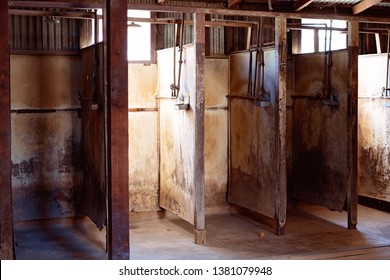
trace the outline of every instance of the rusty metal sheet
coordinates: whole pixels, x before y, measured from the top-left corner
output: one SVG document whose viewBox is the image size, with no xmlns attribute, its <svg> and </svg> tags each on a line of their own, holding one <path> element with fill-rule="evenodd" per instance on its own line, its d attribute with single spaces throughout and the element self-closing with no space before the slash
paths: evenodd
<svg viewBox="0 0 390 280">
<path fill-rule="evenodd" d="M 193 183 L 194 169 L 194 122 L 193 103 L 191 103 L 189 110 L 175 110 L 174 105 L 178 100 L 160 99 L 160 105 L 159 109 L 160 119 L 160 206 L 171 211 L 190 223 L 194 224 L 195 195 L 195 191 Z M 170 85 L 173 81 L 173 71 L 167 71 L 173 63 L 173 49 L 166 49 L 159 52 L 158 53 L 160 96 L 170 97 Z M 194 80 L 193 82 L 195 64 L 192 47 L 184 47 L 183 59 L 187 62 L 183 64 L 182 81 L 183 94 L 188 94 L 194 103 Z"/>
<path fill-rule="evenodd" d="M 80 107 L 78 98 L 78 94 L 81 88 L 80 71 L 80 56 L 38 55 L 11 55 L 11 77 L 12 99 L 12 109 L 63 109 L 76 108 Z"/>
<path fill-rule="evenodd" d="M 390 100 L 379 98 L 382 94 L 381 89 L 386 83 L 386 54 L 379 54 L 377 55 L 367 55 L 359 56 L 359 80 L 358 123 L 358 173 L 359 195 L 386 201 L 390 201 L 390 116 Z"/>
<path fill-rule="evenodd" d="M 14 220 L 19 221 L 65 217 L 71 217 L 78 214 L 82 194 L 83 174 L 81 139 L 81 123 L 76 112 L 58 112 L 54 113 L 12 114 L 12 174 L 14 209 Z"/>
<path fill-rule="evenodd" d="M 331 106 L 324 104 L 323 100 L 314 98 L 323 92 L 324 84 L 324 54 L 317 54 L 299 55 L 294 57 L 294 67 L 295 87 L 293 93 L 295 97 L 293 103 L 293 122 L 292 126 L 293 136 L 293 159 L 292 166 L 293 180 L 290 192 L 293 197 L 305 200 L 340 211 L 342 210 L 346 199 L 348 171 L 347 162 L 347 127 L 348 99 L 347 95 L 348 83 L 348 52 L 340 51 L 333 54 L 333 64 L 330 72 L 332 93 L 337 94 L 340 102 L 340 106 Z"/>
<path fill-rule="evenodd" d="M 277 90 L 277 84 L 276 53 L 273 48 L 265 52 L 265 90 L 270 93 L 270 101 L 271 105 L 268 107 L 255 107 L 252 100 L 237 99 L 233 98 L 230 101 L 230 172 L 228 201 L 232 203 L 249 209 L 262 214 L 271 218 L 275 217 L 277 179 L 276 168 L 278 161 L 276 157 L 277 131 L 276 125 L 277 121 L 277 106 L 276 102 Z M 230 56 L 230 94 L 245 96 L 247 92 L 249 59 L 249 53 L 238 53 Z"/>
<path fill-rule="evenodd" d="M 96 72 L 97 81 L 95 94 L 93 90 L 93 84 L 95 51 L 97 52 L 99 61 L 102 62 L 102 44 L 90 47 L 82 50 L 81 59 L 82 57 L 82 85 L 83 87 L 81 100 L 82 110 L 82 131 L 84 158 L 84 187 L 82 205 L 82 209 L 83 213 L 89 216 L 96 224 L 99 229 L 102 229 L 106 221 L 106 195 L 105 172 L 104 142 L 103 99 L 103 63 L 99 63 Z"/>
<path fill-rule="evenodd" d="M 78 100 L 78 93 L 80 89 L 80 57 L 72 56 L 55 56 L 11 55 L 11 75 L 12 143 L 12 173 L 14 208 L 16 221 L 74 216 L 79 214 L 83 179 L 81 137 L 81 121 L 76 110 L 79 105 Z"/>
</svg>

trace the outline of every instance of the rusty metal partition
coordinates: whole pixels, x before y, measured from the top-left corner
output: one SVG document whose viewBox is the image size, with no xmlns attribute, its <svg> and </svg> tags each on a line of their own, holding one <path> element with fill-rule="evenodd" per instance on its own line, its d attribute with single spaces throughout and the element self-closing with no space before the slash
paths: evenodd
<svg viewBox="0 0 390 280">
<path fill-rule="evenodd" d="M 82 50 L 81 56 L 82 58 L 82 90 L 80 98 L 82 109 L 82 131 L 84 162 L 84 188 L 82 206 L 82 211 L 94 221 L 99 229 L 102 229 L 106 221 L 106 196 L 105 173 L 104 136 L 103 78 L 103 62 L 102 58 L 103 52 L 103 46 L 100 44 Z"/>
<path fill-rule="evenodd" d="M 386 58 L 387 54 L 383 53 L 384 54 L 364 55 L 359 56 L 359 60 L 358 109 L 358 186 L 359 184 L 358 194 L 364 196 L 390 202 L 390 100 L 386 98 L 382 98 L 384 88 L 386 84 L 386 72 L 387 63 Z"/>
<path fill-rule="evenodd" d="M 12 174 L 14 213 L 15 221 L 22 221 L 40 219 L 70 217 L 77 215 L 80 205 L 83 178 L 81 144 L 81 121 L 78 115 L 79 102 L 77 96 L 80 89 L 80 56 L 34 55 L 11 55 L 11 90 L 12 100 L 11 104 Z"/>
<path fill-rule="evenodd" d="M 194 138 L 195 140 L 193 102 L 195 101 L 194 94 L 194 75 L 195 63 L 192 47 L 184 47 L 183 54 L 184 63 L 182 72 L 181 93 L 184 97 L 185 103 L 190 102 L 190 108 L 187 110 L 176 110 L 174 105 L 180 102 L 179 99 L 170 99 L 171 95 L 171 91 L 170 86 L 173 80 L 173 52 L 178 50 L 177 48 L 166 49 L 158 52 L 158 68 L 160 100 L 159 105 L 160 155 L 160 206 L 176 214 L 180 217 L 194 225 L 195 211 L 195 203 L 194 175 L 195 165 L 193 157 L 195 151 Z"/>
<path fill-rule="evenodd" d="M 278 79 L 277 56 L 275 49 L 269 49 L 264 52 L 265 74 L 264 90 L 270 94 L 269 104 L 263 107 L 255 106 L 255 102 L 251 99 L 244 99 L 248 92 L 249 68 L 250 63 L 249 52 L 233 54 L 229 56 L 230 84 L 229 113 L 230 132 L 229 139 L 230 174 L 229 179 L 228 202 L 254 211 L 271 218 L 275 218 L 276 205 L 277 181 L 278 175 L 276 171 L 278 162 L 277 153 L 277 141 L 278 137 L 277 122 L 278 109 L 277 104 Z"/>
<path fill-rule="evenodd" d="M 326 66 L 323 53 L 300 55 L 294 56 L 294 77 L 293 100 L 292 147 L 293 151 L 292 170 L 292 185 L 289 192 L 292 197 L 308 201 L 340 211 L 343 209 L 347 194 L 347 181 L 348 177 L 347 154 L 348 89 L 348 51 L 339 51 L 333 53 L 332 65 L 329 72 L 330 82 L 329 86 L 332 98 L 324 97 L 325 77 Z"/>
</svg>

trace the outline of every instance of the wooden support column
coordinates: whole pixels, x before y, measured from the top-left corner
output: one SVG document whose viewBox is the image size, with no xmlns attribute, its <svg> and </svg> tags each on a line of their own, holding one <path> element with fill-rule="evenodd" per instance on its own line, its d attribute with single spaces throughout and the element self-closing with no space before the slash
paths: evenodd
<svg viewBox="0 0 390 280">
<path fill-rule="evenodd" d="M 357 160 L 358 149 L 357 145 L 358 131 L 358 116 L 357 112 L 358 108 L 357 104 L 358 100 L 358 63 L 359 41 L 359 21 L 348 21 L 348 41 L 349 63 L 349 78 L 348 101 L 348 108 L 347 141 L 348 145 L 347 156 L 348 171 L 347 190 L 348 229 L 356 229 L 357 221 L 357 202 L 358 198 L 357 189 Z"/>
<path fill-rule="evenodd" d="M 128 162 L 128 80 L 127 45 L 127 0 L 106 0 L 105 13 L 105 48 L 107 71 L 106 75 L 107 79 L 107 125 L 106 130 L 107 152 L 107 160 L 108 218 L 108 223 L 107 227 L 108 233 L 108 259 L 122 260 L 129 259 L 129 188 L 128 183 L 129 179 Z"/>
<path fill-rule="evenodd" d="M 11 176 L 11 140 L 10 87 L 10 63 L 8 31 L 8 1 L 1 1 L 0 6 L 0 116 L 0 189 L 0 260 L 13 259 L 14 255 L 13 250 L 13 226 L 12 203 Z"/>
<path fill-rule="evenodd" d="M 278 74 L 277 117 L 277 133 L 276 137 L 277 141 L 277 169 L 276 174 L 277 178 L 276 199 L 276 207 L 277 235 L 283 235 L 286 221 L 287 201 L 287 180 L 286 157 L 287 118 L 286 106 L 287 72 L 287 22 L 285 17 L 280 17 L 275 19 L 275 39 L 277 52 Z"/>
<path fill-rule="evenodd" d="M 205 220 L 204 189 L 205 174 L 204 163 L 204 124 L 205 80 L 205 13 L 194 13 L 194 44 L 195 50 L 194 52 L 196 64 L 195 75 L 195 105 L 194 109 L 195 129 L 194 167 L 195 203 L 195 244 L 204 244 L 206 241 Z"/>
</svg>

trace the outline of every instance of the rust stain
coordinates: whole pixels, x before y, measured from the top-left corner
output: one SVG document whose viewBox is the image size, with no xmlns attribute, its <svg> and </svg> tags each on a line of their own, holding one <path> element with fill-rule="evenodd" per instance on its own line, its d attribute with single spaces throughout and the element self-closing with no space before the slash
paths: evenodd
<svg viewBox="0 0 390 280">
<path fill-rule="evenodd" d="M 370 147 L 366 148 L 361 148 L 360 151 L 359 161 L 360 167 L 359 179 L 361 183 L 362 193 L 370 196 L 388 200 L 390 202 L 390 192 L 389 188 L 390 176 L 390 148 L 386 147 Z"/>
<path fill-rule="evenodd" d="M 60 174 L 67 173 L 78 172 L 83 170 L 81 147 L 81 143 L 74 141 L 73 137 L 71 136 L 64 140 L 64 145 L 63 149 L 59 152 L 58 171 Z"/>
<path fill-rule="evenodd" d="M 33 175 L 35 170 L 34 165 L 36 165 L 36 162 L 33 161 L 36 159 L 32 158 L 28 159 L 30 160 L 24 160 L 19 163 L 13 163 L 12 161 L 12 176 L 17 177 L 22 177 L 31 176 Z"/>
</svg>

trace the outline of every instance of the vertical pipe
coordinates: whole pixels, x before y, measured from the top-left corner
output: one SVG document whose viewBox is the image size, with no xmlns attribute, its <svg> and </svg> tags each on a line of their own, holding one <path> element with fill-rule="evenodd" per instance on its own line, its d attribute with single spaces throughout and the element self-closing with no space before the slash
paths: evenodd
<svg viewBox="0 0 390 280">
<path fill-rule="evenodd" d="M 174 37 L 173 44 L 173 83 L 171 86 L 171 97 L 175 97 L 176 92 L 175 87 L 176 89 L 176 43 L 177 45 L 176 38 L 177 40 L 176 31 L 177 29 L 176 24 L 174 19 L 173 28 L 173 39 Z"/>
<path fill-rule="evenodd" d="M 181 71 L 183 62 L 182 58 L 183 54 L 183 50 L 184 34 L 184 13 L 182 13 L 182 19 L 180 32 L 179 47 L 179 61 L 178 80 L 177 85 L 175 88 L 175 98 L 177 98 L 179 94 L 180 89 Z"/>
<path fill-rule="evenodd" d="M 390 52 L 390 28 L 388 31 L 387 49 L 387 65 L 386 78 L 385 95 L 386 97 L 390 97 L 390 93 L 389 76 L 389 70 Z"/>
</svg>

